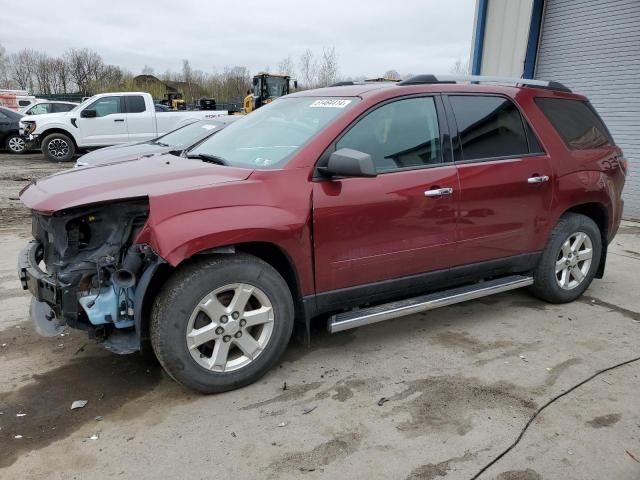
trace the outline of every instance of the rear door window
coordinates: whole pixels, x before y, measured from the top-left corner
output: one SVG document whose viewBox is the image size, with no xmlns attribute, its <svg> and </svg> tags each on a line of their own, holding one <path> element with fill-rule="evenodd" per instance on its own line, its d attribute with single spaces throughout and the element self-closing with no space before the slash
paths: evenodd
<svg viewBox="0 0 640 480">
<path fill-rule="evenodd" d="M 596 148 L 608 145 L 615 144 L 604 124 L 590 104 L 579 100 L 537 97 L 535 101 L 557 131 L 569 148 L 579 150 Z"/>
<path fill-rule="evenodd" d="M 145 111 L 146 107 L 144 97 L 135 95 L 137 96 L 131 95 L 133 96 L 125 96 L 125 103 L 126 113 L 141 113 Z"/>
<path fill-rule="evenodd" d="M 72 104 L 53 104 L 53 112 L 56 113 L 60 113 L 67 112 L 74 108 L 76 106 Z"/>
<path fill-rule="evenodd" d="M 435 102 L 432 96 L 399 100 L 389 103 L 377 108 L 364 116 L 337 142 L 336 149 L 349 148 L 370 154 L 378 172 L 388 172 L 408 168 L 419 168 L 442 163 L 440 152 L 440 134 Z"/>
<path fill-rule="evenodd" d="M 41 104 L 37 104 L 32 107 L 29 111 L 30 116 L 31 115 L 37 115 L 50 113 L 52 112 L 51 108 L 51 104 L 43 103 Z"/>
<path fill-rule="evenodd" d="M 466 161 L 505 158 L 513 158 L 534 153 L 541 153 L 541 148 L 529 126 L 525 122 L 516 106 L 507 98 L 495 96 L 452 95 L 449 98 L 457 124 L 458 132 L 458 138 L 456 142 L 456 161 Z M 527 129 L 531 137 L 531 149 L 527 135 Z"/>
</svg>

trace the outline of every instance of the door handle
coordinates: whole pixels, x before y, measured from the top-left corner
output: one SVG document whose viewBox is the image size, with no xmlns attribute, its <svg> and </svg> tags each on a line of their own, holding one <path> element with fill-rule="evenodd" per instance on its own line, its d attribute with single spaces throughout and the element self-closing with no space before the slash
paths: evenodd
<svg viewBox="0 0 640 480">
<path fill-rule="evenodd" d="M 453 192 L 453 188 L 448 187 L 446 188 L 437 188 L 425 191 L 424 194 L 425 197 L 436 197 L 444 195 L 451 195 Z"/>
<path fill-rule="evenodd" d="M 124 119 L 114 119 L 114 122 L 124 122 Z"/>
<path fill-rule="evenodd" d="M 541 176 L 537 176 L 529 177 L 527 181 L 530 184 L 535 184 L 544 183 L 548 181 L 549 181 L 549 176 L 545 175 Z"/>
</svg>

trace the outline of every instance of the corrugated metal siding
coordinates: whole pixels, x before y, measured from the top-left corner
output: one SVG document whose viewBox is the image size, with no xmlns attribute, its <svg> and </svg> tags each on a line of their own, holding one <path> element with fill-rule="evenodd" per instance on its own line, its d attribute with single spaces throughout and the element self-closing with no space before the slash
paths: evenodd
<svg viewBox="0 0 640 480">
<path fill-rule="evenodd" d="M 624 217 L 640 219 L 640 0 L 547 0 L 545 10 L 536 68 L 536 78 L 557 80 L 565 84 L 578 93 L 585 94 L 595 106 L 630 162 L 630 171 L 624 191 L 625 207 Z"/>
</svg>

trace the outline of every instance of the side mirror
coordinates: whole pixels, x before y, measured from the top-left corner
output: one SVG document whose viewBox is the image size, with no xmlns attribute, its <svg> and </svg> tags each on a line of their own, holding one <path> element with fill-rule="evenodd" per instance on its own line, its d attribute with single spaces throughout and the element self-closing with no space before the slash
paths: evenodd
<svg viewBox="0 0 640 480">
<path fill-rule="evenodd" d="M 96 110 L 90 109 L 86 109 L 81 112 L 81 117 L 84 118 L 94 118 L 98 115 L 97 114 Z"/>
<path fill-rule="evenodd" d="M 343 148 L 333 152 L 330 156 L 326 167 L 320 167 L 319 169 L 322 174 L 332 177 L 377 177 L 377 172 L 370 154 L 356 150 L 347 148 Z"/>
</svg>

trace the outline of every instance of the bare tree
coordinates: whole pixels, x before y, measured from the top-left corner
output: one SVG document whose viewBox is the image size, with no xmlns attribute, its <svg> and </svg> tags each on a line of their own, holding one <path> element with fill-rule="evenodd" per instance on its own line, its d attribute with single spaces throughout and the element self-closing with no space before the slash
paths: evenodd
<svg viewBox="0 0 640 480">
<path fill-rule="evenodd" d="M 61 58 L 50 59 L 51 65 L 51 74 L 52 72 L 51 80 L 53 93 L 60 94 L 65 94 L 70 92 L 71 82 L 69 67 L 67 63 Z"/>
<path fill-rule="evenodd" d="M 318 71 L 318 86 L 324 87 L 335 83 L 338 75 L 338 59 L 335 47 L 324 47 L 322 57 Z"/>
<path fill-rule="evenodd" d="M 288 56 L 280 61 L 278 65 L 278 73 L 286 75 L 293 77 L 295 76 L 295 66 L 292 57 Z"/>
<path fill-rule="evenodd" d="M 7 88 L 11 88 L 12 83 L 9 77 L 9 60 L 6 54 L 6 50 L 0 43 L 0 86 Z"/>
<path fill-rule="evenodd" d="M 150 66 L 145 64 L 141 72 L 141 74 L 146 75 L 154 75 L 154 68 Z"/>
<path fill-rule="evenodd" d="M 460 58 L 458 58 L 455 62 L 450 69 L 450 73 L 452 74 L 461 75 L 465 75 L 469 73 L 469 69 L 468 60 L 464 60 Z"/>
<path fill-rule="evenodd" d="M 29 49 L 24 49 L 16 53 L 12 54 L 10 58 L 10 75 L 19 88 L 26 90 L 33 91 L 34 87 L 34 72 L 36 60 L 36 51 Z"/>
<path fill-rule="evenodd" d="M 392 80 L 399 80 L 402 78 L 400 74 L 395 70 L 392 69 L 387 71 L 383 74 L 383 78 L 389 79 Z"/>
<path fill-rule="evenodd" d="M 86 48 L 82 49 L 70 49 L 64 55 L 69 67 L 69 74 L 76 84 L 80 92 L 84 95 L 89 95 L 92 84 L 97 84 L 104 66 L 102 59 L 98 53 Z"/>
<path fill-rule="evenodd" d="M 51 77 L 52 75 L 50 59 L 44 52 L 36 52 L 34 56 L 34 71 L 37 89 L 37 93 L 46 95 L 52 93 L 52 81 Z"/>
<path fill-rule="evenodd" d="M 300 73 L 300 81 L 305 88 L 312 88 L 316 86 L 317 80 L 318 64 L 311 50 L 307 49 L 301 56 L 299 61 Z"/>
</svg>

